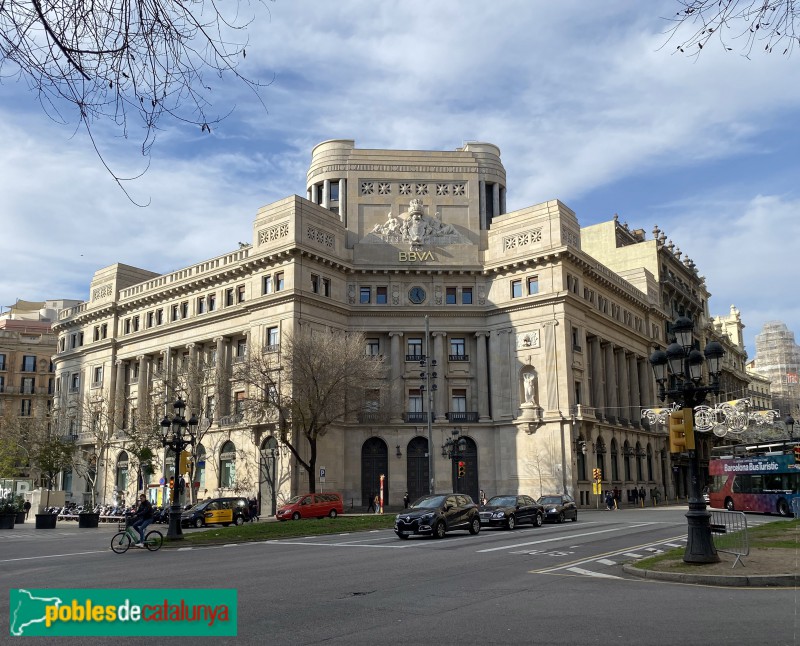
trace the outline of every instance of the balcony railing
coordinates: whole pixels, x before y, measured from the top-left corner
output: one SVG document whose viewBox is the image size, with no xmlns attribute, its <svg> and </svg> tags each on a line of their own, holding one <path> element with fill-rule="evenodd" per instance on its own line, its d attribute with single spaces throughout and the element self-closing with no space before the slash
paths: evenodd
<svg viewBox="0 0 800 646">
<path fill-rule="evenodd" d="M 465 354 L 449 354 L 449 362 L 465 362 L 469 361 L 469 355 Z"/>
<path fill-rule="evenodd" d="M 479 416 L 478 412 L 451 411 L 446 413 L 447 420 L 451 423 L 477 423 Z"/>
<path fill-rule="evenodd" d="M 243 421 L 244 417 L 243 412 L 234 414 L 222 417 L 219 419 L 218 424 L 220 427 L 237 425 Z"/>
<path fill-rule="evenodd" d="M 358 421 L 361 423 L 384 423 L 389 421 L 389 414 L 384 411 L 364 411 L 358 414 Z"/>
<path fill-rule="evenodd" d="M 263 353 L 276 353 L 280 350 L 280 345 L 278 344 L 270 344 L 263 347 Z"/>
<path fill-rule="evenodd" d="M 405 361 L 413 361 L 418 362 L 424 359 L 426 355 L 420 354 L 406 354 L 405 357 Z"/>
<path fill-rule="evenodd" d="M 405 423 L 426 423 L 429 415 L 425 412 L 405 412 L 403 418 Z"/>
</svg>

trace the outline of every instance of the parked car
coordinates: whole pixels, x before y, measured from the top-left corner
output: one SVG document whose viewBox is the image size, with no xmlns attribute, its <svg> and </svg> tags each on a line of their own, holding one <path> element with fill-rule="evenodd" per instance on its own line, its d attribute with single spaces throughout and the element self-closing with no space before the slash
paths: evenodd
<svg viewBox="0 0 800 646">
<path fill-rule="evenodd" d="M 535 527 L 539 527 L 543 524 L 544 512 L 543 507 L 530 497 L 526 495 L 499 495 L 493 497 L 484 505 L 480 508 L 480 519 L 481 525 L 498 527 L 499 526 L 512 530 L 520 523 L 530 523 Z"/>
<path fill-rule="evenodd" d="M 344 512 L 342 495 L 333 491 L 325 493 L 309 493 L 295 496 L 290 499 L 277 510 L 276 517 L 279 521 L 291 519 L 296 520 L 303 518 L 322 518 L 326 516 L 333 518 Z"/>
<path fill-rule="evenodd" d="M 467 530 L 472 534 L 478 534 L 481 528 L 481 524 L 478 507 L 467 494 L 440 494 L 423 496 L 417 500 L 407 509 L 397 515 L 395 525 L 395 531 L 399 538 L 406 539 L 411 535 L 430 535 L 436 538 L 442 538 L 448 532 L 454 530 Z"/>
<path fill-rule="evenodd" d="M 544 508 L 545 520 L 562 523 L 568 518 L 577 522 L 577 506 L 574 500 L 571 496 L 564 494 L 556 494 L 554 495 L 548 495 L 540 497 L 537 501 Z"/>
<path fill-rule="evenodd" d="M 247 499 L 242 497 L 222 497 L 199 502 L 181 514 L 181 523 L 183 527 L 193 526 L 198 528 L 211 524 L 221 524 L 225 526 L 232 524 L 241 525 L 249 519 Z"/>
</svg>

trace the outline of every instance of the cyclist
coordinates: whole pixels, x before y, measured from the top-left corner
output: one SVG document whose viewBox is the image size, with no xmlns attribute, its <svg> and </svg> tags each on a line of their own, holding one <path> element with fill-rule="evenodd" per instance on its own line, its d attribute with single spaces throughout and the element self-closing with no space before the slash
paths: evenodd
<svg viewBox="0 0 800 646">
<path fill-rule="evenodd" d="M 145 530 L 153 521 L 154 514 L 152 505 L 143 492 L 140 496 L 140 501 L 134 516 L 134 521 L 132 525 L 133 529 L 138 531 L 140 536 L 140 542 L 134 545 L 136 547 L 144 547 L 145 535 Z"/>
</svg>

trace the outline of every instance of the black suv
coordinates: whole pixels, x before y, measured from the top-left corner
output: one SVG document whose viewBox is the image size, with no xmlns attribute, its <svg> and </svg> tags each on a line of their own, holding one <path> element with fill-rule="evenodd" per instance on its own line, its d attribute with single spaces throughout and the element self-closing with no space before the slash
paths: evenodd
<svg viewBox="0 0 800 646">
<path fill-rule="evenodd" d="M 435 538 L 442 538 L 448 531 L 460 529 L 468 530 L 472 534 L 477 534 L 481 527 L 479 512 L 477 506 L 467 494 L 438 494 L 424 496 L 415 501 L 410 507 L 397 515 L 395 525 L 395 533 L 402 539 L 406 539 L 413 534 L 431 535 Z"/>
</svg>

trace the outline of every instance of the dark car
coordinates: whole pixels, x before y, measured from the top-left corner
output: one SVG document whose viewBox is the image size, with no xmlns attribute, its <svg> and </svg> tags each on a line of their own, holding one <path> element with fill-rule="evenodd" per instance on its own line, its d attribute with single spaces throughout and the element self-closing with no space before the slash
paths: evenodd
<svg viewBox="0 0 800 646">
<path fill-rule="evenodd" d="M 397 515 L 395 525 L 395 532 L 402 539 L 406 539 L 411 535 L 431 535 L 435 538 L 442 538 L 446 532 L 454 530 L 467 530 L 472 534 L 476 534 L 480 531 L 481 525 L 478 507 L 467 494 L 438 494 L 424 496 L 415 501 L 410 507 Z"/>
<path fill-rule="evenodd" d="M 577 522 L 577 506 L 574 500 L 571 496 L 564 494 L 556 494 L 554 495 L 548 495 L 540 497 L 537 501 L 544 508 L 545 520 L 562 523 L 568 518 Z"/>
<path fill-rule="evenodd" d="M 527 495 L 499 495 L 492 498 L 480 508 L 480 523 L 487 526 L 504 527 L 512 531 L 519 523 L 530 523 L 537 528 L 543 524 L 544 508 Z"/>
<path fill-rule="evenodd" d="M 211 524 L 221 524 L 226 527 L 231 524 L 240 525 L 249 520 L 248 501 L 242 497 L 225 497 L 201 501 L 181 514 L 181 527 L 193 526 L 199 528 Z"/>
</svg>

